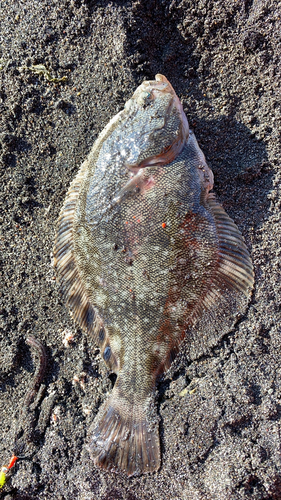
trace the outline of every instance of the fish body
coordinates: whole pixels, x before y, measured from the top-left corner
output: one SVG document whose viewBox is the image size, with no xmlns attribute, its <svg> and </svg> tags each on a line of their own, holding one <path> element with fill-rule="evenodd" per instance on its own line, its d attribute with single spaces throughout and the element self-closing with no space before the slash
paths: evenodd
<svg viewBox="0 0 281 500">
<path fill-rule="evenodd" d="M 65 298 L 75 320 L 88 334 L 93 335 L 110 370 L 117 374 L 117 380 L 110 396 L 100 409 L 92 427 L 88 450 L 96 465 L 112 470 L 123 470 L 129 475 L 157 470 L 160 465 L 160 449 L 157 412 L 155 408 L 154 397 L 157 380 L 169 368 L 185 338 L 189 357 L 193 359 L 206 352 L 233 326 L 236 317 L 245 309 L 253 284 L 253 271 L 250 257 L 238 228 L 216 201 L 212 192 L 213 175 L 188 123 L 181 104 L 168 80 L 163 75 L 156 75 L 155 81 L 144 82 L 136 91 L 120 113 L 114 117 L 100 135 L 69 189 L 58 223 L 55 251 L 55 264 Z"/>
</svg>

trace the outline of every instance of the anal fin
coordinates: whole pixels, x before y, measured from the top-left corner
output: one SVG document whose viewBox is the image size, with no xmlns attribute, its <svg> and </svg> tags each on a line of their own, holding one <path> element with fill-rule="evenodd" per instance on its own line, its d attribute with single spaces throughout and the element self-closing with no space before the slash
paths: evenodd
<svg viewBox="0 0 281 500">
<path fill-rule="evenodd" d="M 214 219 L 216 225 L 218 241 L 218 249 L 217 262 L 207 292 L 203 295 L 189 318 L 186 336 L 186 349 L 190 358 L 195 359 L 201 355 L 206 354 L 209 348 L 214 346 L 233 327 L 238 316 L 245 311 L 251 294 L 254 282 L 254 275 L 251 259 L 243 238 L 236 225 L 216 200 L 213 193 L 209 193 L 205 201 L 207 207 Z"/>
</svg>

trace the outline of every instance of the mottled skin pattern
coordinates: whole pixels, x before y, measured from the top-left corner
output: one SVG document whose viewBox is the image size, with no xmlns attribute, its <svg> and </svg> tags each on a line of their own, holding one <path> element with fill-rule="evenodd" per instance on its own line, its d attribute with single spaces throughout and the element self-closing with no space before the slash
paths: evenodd
<svg viewBox="0 0 281 500">
<path fill-rule="evenodd" d="M 101 409 L 93 424 L 91 441 L 88 448 L 96 464 L 108 468 L 125 470 L 129 475 L 154 470 L 160 467 L 160 450 L 156 414 L 153 399 L 157 379 L 171 364 L 183 339 L 190 340 L 190 357 L 196 357 L 217 341 L 232 325 L 237 314 L 245 308 L 253 283 L 253 273 L 250 259 L 238 229 L 209 192 L 213 185 L 213 176 L 198 145 L 194 135 L 189 129 L 181 104 L 166 78 L 157 74 L 156 81 L 143 83 L 137 90 L 122 112 L 113 119 L 98 140 L 71 187 L 60 218 L 55 253 L 55 261 L 66 298 L 74 317 L 85 330 L 94 335 L 101 348 L 105 361 L 117 375 L 117 381 L 111 395 Z"/>
</svg>

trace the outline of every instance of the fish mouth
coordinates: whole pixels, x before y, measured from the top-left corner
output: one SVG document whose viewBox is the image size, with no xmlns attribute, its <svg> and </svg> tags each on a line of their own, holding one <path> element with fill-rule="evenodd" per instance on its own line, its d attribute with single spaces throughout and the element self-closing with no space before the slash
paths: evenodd
<svg viewBox="0 0 281 500">
<path fill-rule="evenodd" d="M 174 89 L 171 84 L 165 76 L 161 74 L 158 74 L 155 76 L 155 80 L 146 80 L 137 88 L 132 97 L 126 104 L 125 107 L 129 106 L 134 100 L 140 107 L 154 100 L 158 97 L 165 95 L 165 94 L 170 95 L 171 99 L 171 106 L 174 105 L 182 116 L 183 124 L 187 130 L 186 131 L 188 137 L 189 126 L 188 125 L 187 119 L 183 110 L 183 107 Z"/>
<path fill-rule="evenodd" d="M 142 91 L 151 93 L 150 99 L 152 100 L 161 95 L 165 94 L 169 94 L 173 100 L 174 105 L 177 107 L 180 112 L 184 112 L 183 111 L 182 105 L 174 89 L 171 84 L 165 76 L 161 74 L 157 74 L 155 77 L 155 80 L 144 81 L 141 85 L 136 91 L 134 95 L 138 93 L 138 89 L 141 93 Z"/>
<path fill-rule="evenodd" d="M 157 74 L 155 77 L 155 80 L 144 81 L 139 88 L 135 92 L 134 96 L 141 99 L 143 94 L 149 93 L 148 98 L 152 100 L 161 95 L 166 94 L 170 94 L 177 99 L 175 91 L 170 83 L 164 75 Z"/>
</svg>

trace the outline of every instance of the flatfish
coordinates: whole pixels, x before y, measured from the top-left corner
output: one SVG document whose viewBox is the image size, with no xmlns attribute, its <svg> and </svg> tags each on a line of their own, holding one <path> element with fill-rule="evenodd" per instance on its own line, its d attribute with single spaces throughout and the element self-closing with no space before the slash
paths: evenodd
<svg viewBox="0 0 281 500">
<path fill-rule="evenodd" d="M 155 81 L 144 81 L 137 89 L 122 111 L 113 118 L 101 133 L 70 187 L 59 218 L 55 246 L 55 265 L 61 288 L 68 306 L 76 323 L 88 334 L 93 336 L 110 371 L 116 373 L 117 379 L 111 394 L 101 407 L 91 427 L 88 448 L 91 457 L 96 465 L 114 471 L 122 470 L 131 475 L 157 470 L 160 466 L 160 449 L 157 413 L 154 400 L 156 383 L 174 360 L 184 339 L 188 356 L 191 360 L 203 354 L 231 329 L 238 316 L 245 310 L 253 285 L 253 271 L 252 264 L 241 233 L 211 192 L 213 185 L 213 175 L 197 142 L 194 134 L 190 129 L 180 101 L 171 85 L 163 75 L 156 75 Z"/>
</svg>

